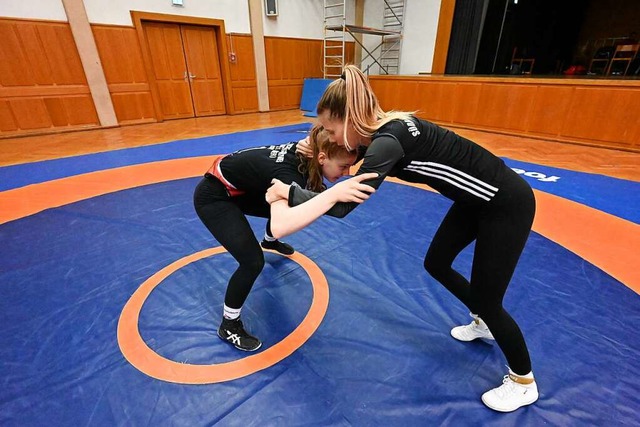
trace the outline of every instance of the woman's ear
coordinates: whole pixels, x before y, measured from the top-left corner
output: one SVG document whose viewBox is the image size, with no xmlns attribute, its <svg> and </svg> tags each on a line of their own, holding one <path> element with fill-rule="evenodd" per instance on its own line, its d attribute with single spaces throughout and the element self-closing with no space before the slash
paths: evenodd
<svg viewBox="0 0 640 427">
<path fill-rule="evenodd" d="M 327 154 L 324 152 L 322 151 L 318 153 L 318 161 L 320 165 L 323 165 L 324 163 L 328 158 Z"/>
</svg>

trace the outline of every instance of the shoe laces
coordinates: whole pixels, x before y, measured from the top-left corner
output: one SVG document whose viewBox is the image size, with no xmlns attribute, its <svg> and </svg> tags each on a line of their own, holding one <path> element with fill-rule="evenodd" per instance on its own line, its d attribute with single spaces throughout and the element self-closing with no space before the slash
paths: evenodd
<svg viewBox="0 0 640 427">
<path fill-rule="evenodd" d="M 473 331 L 478 331 L 484 334 L 485 333 L 487 332 L 488 328 L 485 326 L 479 323 L 475 323 L 477 322 L 474 319 L 468 326 L 469 329 Z"/>
<path fill-rule="evenodd" d="M 231 320 L 227 323 L 225 328 L 230 331 L 234 333 L 242 335 L 246 335 L 246 333 L 244 329 L 242 321 L 238 318 L 239 319 Z"/>
<path fill-rule="evenodd" d="M 518 388 L 520 385 L 511 379 L 509 375 L 505 375 L 503 378 L 503 384 L 494 390 L 496 394 L 500 399 L 506 398 L 516 393 Z"/>
</svg>

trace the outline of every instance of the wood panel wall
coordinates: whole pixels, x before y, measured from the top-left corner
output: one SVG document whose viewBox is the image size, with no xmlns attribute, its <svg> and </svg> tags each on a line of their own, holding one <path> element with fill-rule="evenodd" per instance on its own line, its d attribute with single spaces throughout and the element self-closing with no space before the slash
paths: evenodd
<svg viewBox="0 0 640 427">
<path fill-rule="evenodd" d="M 266 55 L 270 110 L 282 110 L 299 108 L 304 78 L 323 78 L 323 40 L 270 37 L 265 37 L 265 49 Z M 346 44 L 345 55 L 345 63 L 353 62 L 355 47 L 353 41 Z"/>
<path fill-rule="evenodd" d="M 530 137 L 605 147 L 640 151 L 640 121 L 637 116 L 640 109 L 640 81 L 628 80 L 591 80 L 515 78 L 499 78 L 428 76 L 422 77 L 370 76 L 370 82 L 384 110 L 417 110 L 420 117 L 442 124 Z"/>
<path fill-rule="evenodd" d="M 0 45 L 0 137 L 95 127 L 100 125 L 83 69 L 68 23 L 62 22 L 7 19 L 0 19 L 0 36 L 3 41 Z M 141 46 L 135 28 L 126 26 L 92 24 L 92 29 L 118 121 L 122 125 L 157 121 L 150 84 L 145 70 Z M 321 40 L 265 37 L 270 106 L 271 111 L 299 108 L 304 78 L 322 78 L 323 56 Z M 231 94 L 235 112 L 258 112 L 258 99 L 254 55 L 251 34 L 228 34 L 225 41 L 230 52 L 235 54 L 235 58 L 220 58 L 229 62 L 231 81 Z M 355 45 L 347 42 L 345 58 L 347 63 L 353 62 Z"/>
<path fill-rule="evenodd" d="M 118 121 L 122 125 L 157 121 L 156 120 L 150 86 L 145 71 L 140 44 L 134 27 L 102 25 L 91 25 L 107 82 Z"/>
<path fill-rule="evenodd" d="M 227 38 L 230 55 L 234 55 L 234 58 L 228 58 L 231 76 L 232 95 L 236 112 L 257 112 L 259 108 L 254 53 L 252 37 L 250 34 L 229 34 Z"/>
<path fill-rule="evenodd" d="M 68 23 L 59 22 L 0 19 L 0 100 L 0 132 L 1 136 L 86 127 L 97 127 L 99 122 L 80 59 Z"/>
</svg>

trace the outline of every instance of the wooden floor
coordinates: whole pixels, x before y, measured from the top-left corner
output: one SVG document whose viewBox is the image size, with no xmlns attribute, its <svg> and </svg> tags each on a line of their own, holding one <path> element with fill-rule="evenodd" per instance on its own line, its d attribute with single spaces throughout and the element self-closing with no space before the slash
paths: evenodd
<svg viewBox="0 0 640 427">
<path fill-rule="evenodd" d="M 4 166 L 140 146 L 185 139 L 307 122 L 313 120 L 303 116 L 299 110 L 277 112 L 176 120 L 159 123 L 95 130 L 80 131 L 47 135 L 0 139 L 0 166 Z M 591 147 L 461 129 L 453 129 L 459 134 L 477 142 L 498 155 L 521 161 L 578 171 L 594 173 L 630 180 L 640 181 L 640 154 L 636 153 Z"/>
</svg>

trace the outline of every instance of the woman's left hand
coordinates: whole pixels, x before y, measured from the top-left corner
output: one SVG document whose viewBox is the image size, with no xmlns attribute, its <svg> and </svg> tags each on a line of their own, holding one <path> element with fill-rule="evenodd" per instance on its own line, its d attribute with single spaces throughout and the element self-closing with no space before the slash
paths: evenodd
<svg viewBox="0 0 640 427">
<path fill-rule="evenodd" d="M 288 200 L 290 186 L 277 179 L 273 178 L 271 182 L 272 184 L 267 191 L 265 196 L 265 200 L 270 204 L 276 201 L 281 199 Z"/>
<path fill-rule="evenodd" d="M 372 187 L 361 182 L 378 178 L 378 173 L 364 173 L 366 174 L 357 175 L 346 180 L 340 182 L 331 187 L 330 191 L 334 194 L 338 202 L 350 202 L 361 203 L 368 199 L 376 190 Z"/>
</svg>

